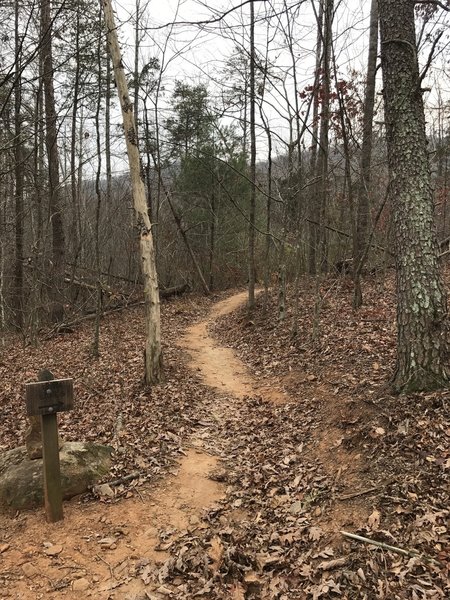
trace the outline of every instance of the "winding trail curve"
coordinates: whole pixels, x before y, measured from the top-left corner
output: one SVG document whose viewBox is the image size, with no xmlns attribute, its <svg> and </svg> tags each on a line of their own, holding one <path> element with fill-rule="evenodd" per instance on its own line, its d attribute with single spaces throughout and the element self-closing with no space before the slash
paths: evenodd
<svg viewBox="0 0 450 600">
<path fill-rule="evenodd" d="M 288 399 L 286 394 L 272 385 L 261 385 L 247 367 L 236 355 L 232 349 L 218 345 L 216 340 L 209 334 L 208 328 L 217 318 L 232 313 L 246 302 L 248 292 L 244 291 L 229 297 L 213 305 L 207 318 L 187 329 L 185 334 L 180 340 L 178 345 L 190 354 L 189 368 L 199 372 L 204 383 L 222 393 L 231 395 L 240 398 L 247 396 L 260 396 L 275 403 L 283 403 Z"/>
</svg>

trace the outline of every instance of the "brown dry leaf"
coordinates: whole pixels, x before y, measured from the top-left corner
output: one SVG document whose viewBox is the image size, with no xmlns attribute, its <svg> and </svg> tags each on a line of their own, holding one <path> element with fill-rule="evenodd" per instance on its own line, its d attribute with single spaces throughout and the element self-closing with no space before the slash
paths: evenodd
<svg viewBox="0 0 450 600">
<path fill-rule="evenodd" d="M 146 565 L 143 570 L 141 574 L 141 578 L 145 585 L 148 585 L 151 581 L 151 575 L 153 571 L 151 565 Z"/>
<path fill-rule="evenodd" d="M 323 561 L 316 567 L 320 570 L 327 571 L 335 569 L 345 565 L 348 561 L 348 557 L 341 557 L 339 558 L 327 561 Z"/>
<path fill-rule="evenodd" d="M 323 530 L 319 527 L 313 526 L 309 528 L 309 539 L 313 541 L 316 541 L 320 539 L 323 534 Z"/>
<path fill-rule="evenodd" d="M 245 591 L 241 583 L 237 582 L 236 582 L 232 584 L 231 589 L 231 599 L 234 600 L 245 600 Z"/>
<path fill-rule="evenodd" d="M 379 511 L 375 509 L 369 517 L 368 520 L 368 524 L 371 530 L 374 531 L 378 530 L 380 524 L 381 516 L 380 512 Z"/>
<path fill-rule="evenodd" d="M 258 584 L 262 581 L 260 577 L 257 573 L 253 571 L 249 571 L 249 572 L 245 574 L 244 579 L 245 583 L 248 584 Z"/>
<path fill-rule="evenodd" d="M 211 567 L 213 571 L 218 571 L 222 563 L 224 551 L 224 548 L 221 541 L 219 537 L 215 536 L 210 543 L 210 548 L 208 551 L 208 555 L 212 562 Z"/>
<path fill-rule="evenodd" d="M 261 570 L 263 570 L 266 566 L 276 564 L 280 561 L 280 557 L 277 553 L 272 555 L 265 553 L 258 553 L 255 558 L 258 565 Z"/>
</svg>

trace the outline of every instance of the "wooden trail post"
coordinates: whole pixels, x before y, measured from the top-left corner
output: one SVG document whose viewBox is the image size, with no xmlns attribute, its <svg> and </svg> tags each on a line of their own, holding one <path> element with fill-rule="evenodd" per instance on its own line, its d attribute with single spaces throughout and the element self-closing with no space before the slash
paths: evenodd
<svg viewBox="0 0 450 600">
<path fill-rule="evenodd" d="M 61 411 L 70 411 L 73 407 L 73 379 L 67 379 L 55 380 L 49 371 L 45 371 L 39 382 L 26 384 L 26 406 L 28 415 L 39 415 L 41 419 L 43 458 L 44 493 L 47 522 L 55 522 L 63 519 L 62 496 L 59 453 L 59 441 L 58 436 L 57 413 Z"/>
</svg>

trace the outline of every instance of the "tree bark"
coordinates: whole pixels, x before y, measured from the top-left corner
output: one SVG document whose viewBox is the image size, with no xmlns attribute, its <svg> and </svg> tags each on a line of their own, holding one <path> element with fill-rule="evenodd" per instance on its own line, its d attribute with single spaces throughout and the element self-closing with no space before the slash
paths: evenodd
<svg viewBox="0 0 450 600">
<path fill-rule="evenodd" d="M 100 220 L 102 200 L 101 182 L 102 164 L 101 132 L 100 121 L 100 116 L 102 100 L 103 83 L 102 70 L 102 37 L 100 33 L 97 42 L 97 56 L 98 80 L 98 93 L 95 117 L 96 142 L 97 158 L 97 165 L 95 181 L 96 204 L 94 230 L 95 236 L 94 240 L 95 254 L 96 284 L 96 315 L 94 323 L 94 331 L 92 349 L 93 356 L 98 357 L 100 353 L 100 326 L 102 307 L 102 297 L 103 295 L 101 277 L 102 279 L 101 268 L 100 239 Z M 102 25 L 102 14 L 100 8 L 99 20 Z"/>
<path fill-rule="evenodd" d="M 372 149 L 373 119 L 375 99 L 377 53 L 378 49 L 378 0 L 372 0 L 370 23 L 370 33 L 367 76 L 363 114 L 363 135 L 361 153 L 361 172 L 358 191 L 358 199 L 356 221 L 356 234 L 353 240 L 354 278 L 354 292 L 353 305 L 355 309 L 361 307 L 363 301 L 360 276 L 366 254 L 365 247 L 367 243 L 370 208 L 370 173 Z"/>
<path fill-rule="evenodd" d="M 433 389 L 448 385 L 449 375 L 446 364 L 448 357 L 448 325 L 446 293 L 440 273 L 433 215 L 433 202 L 423 103 L 418 63 L 414 21 L 414 3 L 409 0 L 379 0 L 380 27 L 387 143 L 390 179 L 389 192 L 393 210 L 396 256 L 397 284 L 397 322 L 398 332 L 397 363 L 393 382 L 394 390 L 408 392 Z"/>
<path fill-rule="evenodd" d="M 77 5 L 76 10 L 75 58 L 75 70 L 73 88 L 73 100 L 71 122 L 71 140 L 70 163 L 71 197 L 71 217 L 72 259 L 74 263 L 74 271 L 77 263 L 80 250 L 79 232 L 78 228 L 80 208 L 78 203 L 79 199 L 79 191 L 77 187 L 77 137 L 79 98 L 80 90 L 80 73 L 81 69 L 80 58 L 80 17 L 81 7 Z M 81 147 L 82 142 L 80 137 L 79 143 Z"/>
<path fill-rule="evenodd" d="M 121 55 L 111 3 L 111 0 L 100 0 L 103 7 L 109 47 L 121 106 L 131 179 L 134 205 L 137 217 L 140 234 L 140 249 L 142 269 L 144 281 L 144 294 L 146 306 L 146 337 L 145 360 L 145 379 L 148 384 L 154 384 L 160 382 L 162 378 L 162 361 L 160 323 L 160 306 L 157 276 L 151 224 L 148 214 L 144 182 L 142 178 L 133 110 L 133 105 L 130 98 Z"/>
<path fill-rule="evenodd" d="M 325 0 L 324 13 L 323 36 L 323 64 L 322 87 L 322 109 L 320 119 L 320 128 L 317 164 L 318 190 L 318 198 L 320 214 L 319 239 L 319 264 L 317 265 L 321 271 L 327 271 L 328 255 L 327 233 L 325 226 L 329 189 L 328 175 L 329 165 L 330 100 L 331 68 L 332 31 L 334 12 L 334 0 Z"/>
<path fill-rule="evenodd" d="M 251 313 L 254 309 L 255 303 L 255 286 L 256 280 L 255 257 L 255 222 L 256 200 L 256 137 L 255 106 L 256 102 L 255 95 L 255 25 L 254 4 L 253 0 L 251 0 L 250 5 L 250 108 L 250 177 L 251 183 L 250 194 L 249 217 L 248 259 L 248 308 Z"/>
<path fill-rule="evenodd" d="M 52 295 L 51 316 L 52 322 L 62 322 L 64 318 L 64 301 L 63 294 L 65 254 L 65 239 L 61 205 L 61 195 L 59 175 L 59 157 L 57 131 L 57 117 L 56 112 L 53 80 L 54 70 L 53 65 L 52 40 L 51 0 L 41 0 L 41 52 L 42 56 L 44 97 L 45 104 L 46 146 L 48 162 L 49 186 L 49 209 L 52 234 Z"/>
<path fill-rule="evenodd" d="M 15 137 L 14 144 L 15 198 L 15 251 L 14 284 L 13 304 L 14 310 L 14 323 L 18 331 L 22 329 L 24 320 L 23 309 L 24 287 L 23 260 L 23 249 L 24 229 L 23 225 L 24 213 L 23 207 L 24 193 L 24 174 L 23 153 L 22 118 L 21 114 L 22 108 L 22 99 L 21 58 L 21 48 L 19 30 L 19 1 L 15 6 L 15 61 L 17 72 L 15 80 L 14 101 L 14 117 Z"/>
<path fill-rule="evenodd" d="M 317 16 L 317 36 L 316 53 L 315 76 L 313 94 L 312 136 L 310 158 L 310 172 L 313 179 L 316 175 L 317 154 L 319 139 L 319 97 L 321 76 L 320 73 L 323 61 L 322 54 L 323 18 L 324 7 L 323 0 L 321 0 L 319 6 L 319 12 Z M 308 206 L 309 225 L 308 232 L 308 271 L 310 275 L 316 275 L 317 251 L 318 247 L 320 215 L 319 202 L 317 196 L 317 185 L 313 185 L 310 200 Z"/>
</svg>

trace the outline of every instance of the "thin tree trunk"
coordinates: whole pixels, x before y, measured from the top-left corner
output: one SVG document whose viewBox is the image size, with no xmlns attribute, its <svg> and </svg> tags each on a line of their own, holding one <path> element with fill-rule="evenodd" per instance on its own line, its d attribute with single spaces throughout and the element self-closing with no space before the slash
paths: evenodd
<svg viewBox="0 0 450 600">
<path fill-rule="evenodd" d="M 211 292 L 214 288 L 214 265 L 215 257 L 216 235 L 216 223 L 217 219 L 216 214 L 216 181 L 217 179 L 215 171 L 216 168 L 214 160 L 214 165 L 211 180 L 210 214 L 209 233 L 209 288 Z M 214 155 L 215 153 L 215 145 L 214 147 Z"/>
<path fill-rule="evenodd" d="M 317 17 L 317 38 L 316 53 L 315 76 L 313 95 L 312 136 L 311 144 L 310 171 L 312 177 L 316 177 L 317 161 L 317 156 L 319 132 L 319 101 L 321 76 L 320 74 L 321 66 L 323 62 L 322 51 L 323 24 L 324 0 L 320 0 L 319 9 L 319 13 Z M 308 207 L 309 225 L 309 234 L 308 271 L 310 275 L 316 274 L 317 258 L 319 234 L 320 210 L 319 205 L 319 199 L 317 195 L 317 186 L 313 185 L 312 191 Z"/>
<path fill-rule="evenodd" d="M 81 8 L 77 6 L 76 28 L 75 39 L 75 66 L 74 89 L 71 123 L 71 151 L 70 162 L 71 200 L 71 219 L 72 255 L 71 259 L 73 263 L 75 272 L 79 251 L 79 246 L 80 242 L 78 234 L 78 224 L 80 208 L 78 204 L 79 196 L 77 186 L 77 167 L 76 163 L 77 157 L 77 122 L 79 103 L 80 61 L 80 12 Z M 80 137 L 79 144 L 83 143 Z"/>
<path fill-rule="evenodd" d="M 135 34 L 134 57 L 134 92 L 133 96 L 135 125 L 137 140 L 139 139 L 139 80 L 140 76 L 139 71 L 139 49 L 140 45 L 139 32 L 139 24 L 141 12 L 140 0 L 136 0 L 135 5 L 136 10 L 135 19 L 135 29 L 134 34 Z"/>
<path fill-rule="evenodd" d="M 100 114 L 102 99 L 102 83 L 101 36 L 99 35 L 97 50 L 98 90 L 97 104 L 95 116 L 97 162 L 96 176 L 95 179 L 96 205 L 94 229 L 95 262 L 96 278 L 96 307 L 94 325 L 94 332 L 92 348 L 93 356 L 98 357 L 100 352 L 100 326 L 102 307 L 102 294 L 100 252 L 100 217 L 102 200 L 101 183 L 102 157 L 100 125 Z M 99 20 L 101 24 L 102 21 L 100 8 Z"/>
<path fill-rule="evenodd" d="M 270 252 L 272 243 L 271 236 L 272 197 L 272 134 L 267 120 L 265 117 L 261 102 L 260 107 L 260 113 L 267 139 L 267 192 L 266 215 L 266 232 L 264 260 L 264 286 L 263 309 L 263 313 L 267 315 L 268 299 L 268 294 L 270 281 L 271 263 L 271 252 Z"/>
<path fill-rule="evenodd" d="M 22 106 L 21 55 L 21 48 L 19 30 L 19 2 L 15 3 L 15 60 L 16 70 L 14 97 L 14 114 L 15 124 L 14 139 L 15 205 L 15 255 L 14 278 L 13 304 L 14 314 L 14 322 L 17 329 L 22 329 L 24 320 L 23 303 L 24 294 L 23 255 L 23 243 L 24 229 L 23 225 L 24 213 L 23 207 L 24 185 L 23 147 L 22 134 L 22 121 L 21 112 Z"/>
<path fill-rule="evenodd" d="M 256 279 L 255 256 L 255 223 L 256 201 L 256 143 L 255 102 L 255 26 L 254 1 L 251 0 L 250 5 L 250 147 L 250 178 L 251 182 L 250 193 L 249 218 L 248 257 L 248 308 L 250 313 L 254 310 L 255 302 L 255 287 Z"/>
<path fill-rule="evenodd" d="M 438 253 L 434 225 L 434 211 L 423 102 L 415 36 L 414 3 L 409 0 L 379 0 L 381 51 L 383 74 L 386 131 L 389 171 L 389 192 L 393 210 L 397 279 L 397 326 L 398 330 L 397 363 L 393 383 L 395 390 L 407 392 L 439 388 L 448 385 L 448 322 L 446 290 L 439 270 Z"/>
<path fill-rule="evenodd" d="M 59 171 L 59 157 L 57 131 L 57 119 L 55 103 L 53 79 L 54 71 L 53 67 L 52 38 L 51 0 L 42 0 L 41 7 L 41 47 L 45 106 L 46 144 L 48 162 L 49 184 L 49 208 L 52 233 L 52 258 L 51 281 L 52 295 L 51 318 L 53 322 L 62 322 L 64 317 L 64 292 L 65 239 L 61 207 Z"/>
<path fill-rule="evenodd" d="M 106 59 L 106 81 L 105 104 L 105 155 L 106 175 L 105 210 L 107 215 L 110 209 L 112 200 L 112 173 L 111 150 L 111 87 L 112 83 L 111 62 L 109 54 L 107 52 Z M 112 265 L 112 257 L 110 254 L 108 272 Z M 108 273 L 108 278 L 110 277 Z"/>
<path fill-rule="evenodd" d="M 192 261 L 195 270 L 199 278 L 205 294 L 206 295 L 210 295 L 210 290 L 201 269 L 188 238 L 180 217 L 176 209 L 169 190 L 165 187 L 160 170 L 158 169 L 155 156 L 153 156 L 153 159 L 160 181 L 161 188 L 164 193 L 175 221 L 177 228 L 181 235 Z"/>
<path fill-rule="evenodd" d="M 144 182 L 141 175 L 140 161 L 136 135 L 135 123 L 133 115 L 133 104 L 131 103 L 120 50 L 111 2 L 111 0 L 100 0 L 103 7 L 108 35 L 108 42 L 121 106 L 131 178 L 134 205 L 136 211 L 140 236 L 140 251 L 144 285 L 144 292 L 146 304 L 146 335 L 145 362 L 145 379 L 148 384 L 158 383 L 162 378 L 162 362 L 160 320 L 160 302 L 151 224 L 148 213 Z"/>
<path fill-rule="evenodd" d="M 341 131 L 344 154 L 344 173 L 345 173 L 343 189 L 343 197 L 347 194 L 351 221 L 352 235 L 352 240 L 354 240 L 357 234 L 356 229 L 355 207 L 351 167 L 351 156 L 348 132 L 348 120 L 342 91 L 339 86 L 337 68 L 335 55 L 333 46 L 332 50 L 333 60 L 333 71 L 335 82 L 336 95 L 338 99 L 339 107 L 339 115 L 341 127 Z M 342 203 L 340 219 L 340 227 L 344 222 L 344 203 Z"/>
<path fill-rule="evenodd" d="M 363 301 L 361 286 L 361 272 L 364 264 L 365 246 L 367 242 L 370 210 L 370 175 L 372 148 L 373 120 L 375 99 L 376 69 L 378 45 L 378 0 L 372 0 L 371 8 L 370 29 L 367 76 L 364 104 L 363 119 L 363 136 L 361 152 L 361 172 L 359 185 L 356 221 L 356 234 L 353 239 L 354 277 L 354 291 L 353 305 L 356 310 L 362 305 Z"/>
<path fill-rule="evenodd" d="M 334 7 L 334 0 L 325 0 L 323 36 L 323 53 L 322 100 L 322 107 L 320 123 L 320 131 L 317 164 L 318 190 L 318 205 L 320 217 L 319 222 L 319 262 L 318 266 L 321 271 L 327 271 L 328 266 L 327 251 L 327 234 L 325 226 L 329 189 L 328 175 L 329 141 L 330 101 L 330 89 L 331 75 L 330 71 L 331 61 L 332 35 L 332 30 Z"/>
</svg>

